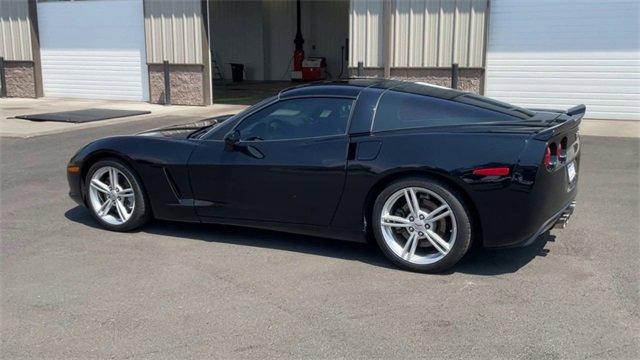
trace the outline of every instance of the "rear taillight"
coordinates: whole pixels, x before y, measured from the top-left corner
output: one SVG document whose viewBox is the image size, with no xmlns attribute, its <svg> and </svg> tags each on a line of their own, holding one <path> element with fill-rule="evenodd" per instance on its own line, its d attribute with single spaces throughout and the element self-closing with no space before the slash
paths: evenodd
<svg viewBox="0 0 640 360">
<path fill-rule="evenodd" d="M 543 162 L 545 166 L 548 170 L 551 170 L 555 168 L 558 162 L 558 147 L 555 143 L 551 143 L 546 148 L 544 157 Z"/>
<path fill-rule="evenodd" d="M 558 154 L 558 158 L 560 163 L 563 164 L 565 163 L 567 159 L 568 141 L 567 137 L 564 137 L 561 141 L 559 147 Z"/>
<path fill-rule="evenodd" d="M 549 146 L 546 147 L 548 148 L 546 148 L 543 162 L 544 164 L 547 168 L 550 168 L 551 164 L 551 150 Z"/>
</svg>

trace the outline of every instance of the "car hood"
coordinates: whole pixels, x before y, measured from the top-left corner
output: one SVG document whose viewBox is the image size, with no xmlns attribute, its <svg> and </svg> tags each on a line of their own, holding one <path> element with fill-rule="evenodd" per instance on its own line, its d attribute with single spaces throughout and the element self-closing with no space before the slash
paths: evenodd
<svg viewBox="0 0 640 360">
<path fill-rule="evenodd" d="M 165 127 L 148 130 L 137 134 L 139 136 L 148 136 L 181 139 L 188 138 L 192 133 L 205 127 L 214 127 L 218 124 L 223 122 L 234 115 L 224 115 L 221 116 L 205 119 L 189 123 L 173 125 Z"/>
</svg>

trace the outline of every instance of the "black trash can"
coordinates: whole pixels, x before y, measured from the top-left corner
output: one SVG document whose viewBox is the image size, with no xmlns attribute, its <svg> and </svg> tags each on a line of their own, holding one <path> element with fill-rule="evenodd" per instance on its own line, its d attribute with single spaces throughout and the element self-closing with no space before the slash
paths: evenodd
<svg viewBox="0 0 640 360">
<path fill-rule="evenodd" d="M 233 82 L 239 82 L 243 81 L 244 65 L 245 64 L 234 63 L 230 63 L 232 72 L 232 78 Z"/>
</svg>

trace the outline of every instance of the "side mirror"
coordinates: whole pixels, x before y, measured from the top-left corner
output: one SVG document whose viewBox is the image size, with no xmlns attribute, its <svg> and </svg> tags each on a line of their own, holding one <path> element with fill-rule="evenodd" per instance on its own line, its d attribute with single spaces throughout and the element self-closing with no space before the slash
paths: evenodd
<svg viewBox="0 0 640 360">
<path fill-rule="evenodd" d="M 239 130 L 234 130 L 225 135 L 224 139 L 225 143 L 225 146 L 226 150 L 230 151 L 234 150 L 236 144 L 240 141 L 241 135 Z"/>
</svg>

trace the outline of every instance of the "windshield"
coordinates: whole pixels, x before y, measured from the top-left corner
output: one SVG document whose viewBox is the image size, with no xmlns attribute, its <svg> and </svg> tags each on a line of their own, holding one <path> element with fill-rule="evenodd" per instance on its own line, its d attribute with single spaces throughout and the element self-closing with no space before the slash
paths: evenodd
<svg viewBox="0 0 640 360">
<path fill-rule="evenodd" d="M 218 129 L 223 128 L 223 125 L 235 123 L 237 119 L 241 119 L 248 114 L 262 107 L 267 104 L 276 100 L 278 96 L 272 96 L 244 109 L 238 113 L 233 115 L 225 120 L 225 121 L 218 124 L 211 129 L 207 129 L 206 133 L 202 134 L 201 138 L 206 138 L 208 139 L 217 138 L 221 139 L 223 136 L 217 133 Z M 224 129 L 220 131 L 225 131 Z"/>
<path fill-rule="evenodd" d="M 227 120 L 232 121 L 238 118 L 244 117 L 247 114 L 263 106 L 264 105 L 269 103 L 277 99 L 277 96 L 272 96 L 244 109 L 240 112 L 234 115 Z"/>
</svg>

